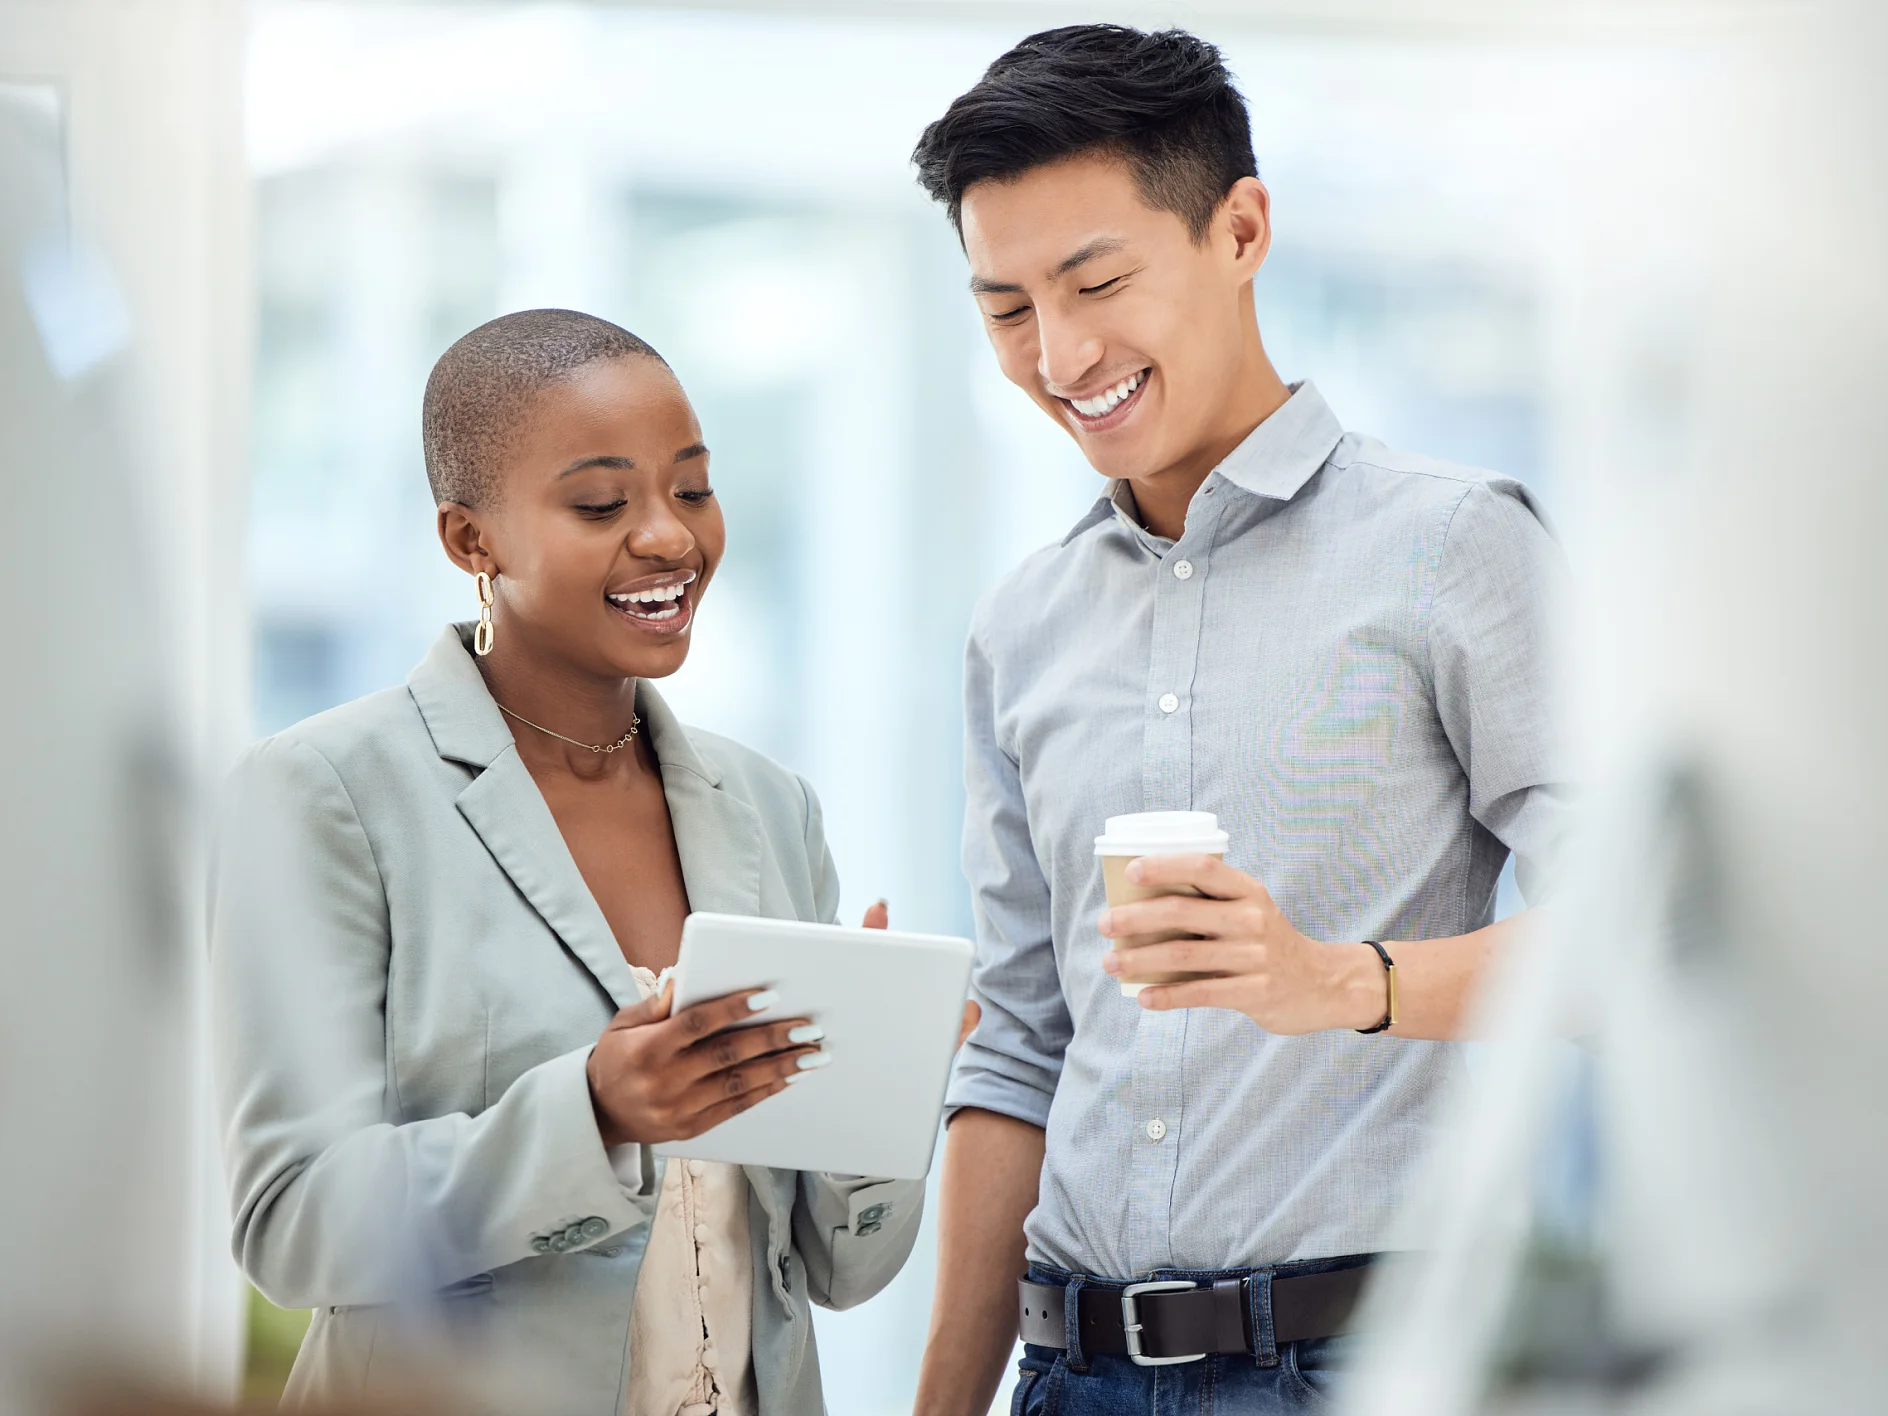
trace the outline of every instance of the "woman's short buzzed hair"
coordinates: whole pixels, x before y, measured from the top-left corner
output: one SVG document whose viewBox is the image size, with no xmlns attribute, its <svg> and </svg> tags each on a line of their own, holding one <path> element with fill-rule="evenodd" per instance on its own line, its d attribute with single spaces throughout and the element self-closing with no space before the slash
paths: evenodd
<svg viewBox="0 0 1888 1416">
<path fill-rule="evenodd" d="M 944 205 L 961 236 L 961 206 L 965 191 L 979 180 L 1007 181 L 1043 165 L 1087 154 L 1109 154 L 1126 162 L 1147 205 L 1179 215 L 1196 243 L 1203 239 L 1214 215 L 1237 180 L 1257 175 L 1247 107 L 1215 45 L 1177 28 L 1151 33 L 1113 24 L 1084 24 L 1043 31 L 1024 39 L 992 63 L 978 82 L 926 128 L 913 154 L 921 186 Z"/>
<path fill-rule="evenodd" d="M 550 308 L 514 312 L 489 321 L 461 337 L 438 359 L 427 381 L 422 407 L 422 437 L 425 466 L 435 501 L 479 507 L 495 500 L 504 458 L 519 423 L 533 398 L 546 387 L 595 361 L 638 356 L 667 364 L 650 344 L 610 321 L 576 311 Z"/>
</svg>

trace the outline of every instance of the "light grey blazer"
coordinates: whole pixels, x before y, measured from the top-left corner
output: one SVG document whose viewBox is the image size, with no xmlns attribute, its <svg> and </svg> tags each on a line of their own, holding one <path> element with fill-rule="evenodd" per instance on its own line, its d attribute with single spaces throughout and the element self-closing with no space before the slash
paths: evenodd
<svg viewBox="0 0 1888 1416">
<path fill-rule="evenodd" d="M 462 627 L 451 627 L 403 686 L 308 719 L 251 749 L 234 771 L 212 879 L 211 943 L 216 1070 L 238 1262 L 263 1294 L 282 1306 L 317 1310 L 289 1388 L 289 1403 L 356 1396 L 417 1355 L 456 1364 L 487 1358 L 518 1386 L 497 1403 L 512 1410 L 615 1416 L 624 1408 L 631 1307 L 662 1168 L 644 1148 L 639 1187 L 620 1181 L 594 1123 L 584 1065 L 612 1012 L 638 998 L 633 978 L 467 649 Z M 823 1409 L 808 1303 L 844 1309 L 877 1293 L 904 1263 L 920 1221 L 922 1183 L 854 1181 L 749 1166 L 755 1378 L 764 1416 L 811 1416 Z M 831 922 L 840 893 L 815 797 L 804 781 L 753 751 L 681 725 L 646 683 L 637 704 L 661 769 L 691 909 Z"/>
</svg>

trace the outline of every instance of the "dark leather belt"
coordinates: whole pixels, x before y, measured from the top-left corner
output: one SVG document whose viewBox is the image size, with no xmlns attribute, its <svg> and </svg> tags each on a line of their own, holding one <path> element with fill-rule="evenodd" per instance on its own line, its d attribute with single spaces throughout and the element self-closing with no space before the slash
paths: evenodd
<svg viewBox="0 0 1888 1416">
<path fill-rule="evenodd" d="M 1169 1280 L 1110 1287 L 1085 1281 L 1078 1294 L 1082 1355 L 1125 1355 L 1145 1366 L 1197 1360 L 1211 1354 L 1254 1353 L 1248 1285 L 1265 1280 L 1260 1276 L 1227 1278 L 1208 1282 Z M 1332 1271 L 1270 1278 L 1270 1306 L 1273 1345 L 1332 1336 L 1348 1331 L 1371 1267 L 1363 1264 Z M 1020 1284 L 1020 1336 L 1028 1344 L 1067 1350 L 1066 1287 L 1023 1280 Z"/>
</svg>

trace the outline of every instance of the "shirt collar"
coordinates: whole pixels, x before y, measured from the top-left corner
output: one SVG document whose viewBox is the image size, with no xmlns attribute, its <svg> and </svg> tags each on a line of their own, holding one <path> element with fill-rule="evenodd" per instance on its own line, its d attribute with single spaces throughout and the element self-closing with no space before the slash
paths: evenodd
<svg viewBox="0 0 1888 1416">
<path fill-rule="evenodd" d="M 1313 383 L 1307 380 L 1292 385 L 1286 402 L 1253 429 L 1211 474 L 1251 494 L 1289 502 L 1328 459 L 1343 435 L 1343 428 Z M 1127 483 L 1120 479 L 1110 479 L 1101 497 L 1063 539 L 1064 546 L 1098 523 L 1119 516 L 1131 517 Z"/>
</svg>

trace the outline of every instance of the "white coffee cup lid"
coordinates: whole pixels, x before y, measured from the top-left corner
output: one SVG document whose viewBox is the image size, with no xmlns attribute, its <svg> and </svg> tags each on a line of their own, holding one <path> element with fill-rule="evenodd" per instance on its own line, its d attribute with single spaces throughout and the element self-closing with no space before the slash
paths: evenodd
<svg viewBox="0 0 1888 1416">
<path fill-rule="evenodd" d="M 1095 839 L 1095 853 L 1099 856 L 1108 856 L 1199 853 L 1223 854 L 1229 846 L 1229 835 L 1219 828 L 1216 814 L 1208 812 L 1161 811 L 1120 815 L 1107 818 L 1105 833 Z"/>
</svg>

